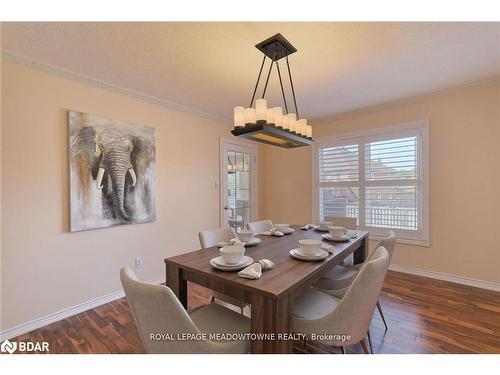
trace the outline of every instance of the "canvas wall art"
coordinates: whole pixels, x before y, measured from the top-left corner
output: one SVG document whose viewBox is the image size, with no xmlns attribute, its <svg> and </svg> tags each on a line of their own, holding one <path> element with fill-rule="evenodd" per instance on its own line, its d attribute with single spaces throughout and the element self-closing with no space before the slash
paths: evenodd
<svg viewBox="0 0 500 375">
<path fill-rule="evenodd" d="M 155 132 L 153 128 L 133 124 L 75 111 L 69 111 L 69 148 L 71 217 L 70 230 L 77 231 L 107 227 L 117 225 L 151 222 L 156 219 L 155 204 Z"/>
</svg>

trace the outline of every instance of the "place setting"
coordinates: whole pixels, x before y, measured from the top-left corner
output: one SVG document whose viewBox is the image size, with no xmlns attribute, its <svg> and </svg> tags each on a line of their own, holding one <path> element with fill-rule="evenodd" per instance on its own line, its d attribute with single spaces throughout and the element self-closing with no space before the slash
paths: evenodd
<svg viewBox="0 0 500 375">
<path fill-rule="evenodd" d="M 261 243 L 261 239 L 254 236 L 254 232 L 250 230 L 240 230 L 237 234 L 237 238 L 230 239 L 229 241 L 224 241 L 217 243 L 217 247 L 221 248 L 227 246 L 238 245 L 242 246 L 247 247 L 255 246 Z"/>
<path fill-rule="evenodd" d="M 243 278 L 252 279 L 259 279 L 261 276 L 263 271 L 274 268 L 274 263 L 268 259 L 261 259 L 254 263 L 254 258 L 245 255 L 245 248 L 241 243 L 234 245 L 226 246 L 219 249 L 220 255 L 210 260 L 210 264 L 212 267 L 221 271 L 233 272 L 238 271 L 238 276 Z"/>
<path fill-rule="evenodd" d="M 333 226 L 333 225 L 328 227 L 328 233 L 322 234 L 322 238 L 328 241 L 339 242 L 346 242 L 352 239 L 357 237 L 357 232 L 353 230 L 349 230 L 344 227 L 338 226 Z"/>
<path fill-rule="evenodd" d="M 275 236 L 279 237 L 291 234 L 296 230 L 292 228 L 291 229 L 290 224 L 274 224 L 273 228 L 269 230 L 262 232 L 261 235 L 270 236 Z"/>
<path fill-rule="evenodd" d="M 290 255 L 294 258 L 303 261 L 320 261 L 326 258 L 335 251 L 333 245 L 324 244 L 321 240 L 309 239 L 298 240 L 299 248 L 296 248 L 289 251 Z"/>
</svg>

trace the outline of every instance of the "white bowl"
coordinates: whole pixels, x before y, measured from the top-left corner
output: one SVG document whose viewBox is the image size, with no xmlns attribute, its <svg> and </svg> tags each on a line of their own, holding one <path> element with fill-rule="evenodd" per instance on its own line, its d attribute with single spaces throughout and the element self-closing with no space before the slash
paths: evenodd
<svg viewBox="0 0 500 375">
<path fill-rule="evenodd" d="M 318 226 L 322 229 L 328 229 L 331 225 L 332 227 L 333 223 L 328 221 L 322 221 L 318 223 Z"/>
<path fill-rule="evenodd" d="M 254 236 L 254 232 L 250 230 L 240 230 L 237 235 L 240 240 L 240 241 L 247 242 L 251 241 Z"/>
<path fill-rule="evenodd" d="M 234 264 L 238 264 L 243 258 L 245 251 L 245 247 L 241 246 L 225 246 L 220 249 L 220 252 L 223 259 L 225 263 L 230 265 Z"/>
<path fill-rule="evenodd" d="M 347 235 L 347 230 L 345 227 L 337 226 L 330 226 L 329 229 L 329 233 L 332 238 L 341 238 Z"/>
<path fill-rule="evenodd" d="M 290 229 L 290 225 L 288 224 L 275 224 L 274 227 L 277 231 L 286 231 Z"/>
<path fill-rule="evenodd" d="M 302 240 L 299 240 L 300 249 L 303 255 L 315 255 L 321 252 L 321 246 L 322 242 L 320 240 L 310 239 L 306 239 Z"/>
</svg>

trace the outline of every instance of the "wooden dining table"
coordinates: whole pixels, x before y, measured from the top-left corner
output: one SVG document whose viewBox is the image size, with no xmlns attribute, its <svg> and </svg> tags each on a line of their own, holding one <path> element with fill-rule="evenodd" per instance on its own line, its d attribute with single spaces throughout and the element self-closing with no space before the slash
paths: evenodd
<svg viewBox="0 0 500 375">
<path fill-rule="evenodd" d="M 193 251 L 165 259 L 167 283 L 187 310 L 187 282 L 189 281 L 240 300 L 251 305 L 251 334 L 265 339 L 255 339 L 251 341 L 251 353 L 291 353 L 293 342 L 290 334 L 293 333 L 293 301 L 304 291 L 313 285 L 333 267 L 339 264 L 353 252 L 354 264 L 362 263 L 368 254 L 368 232 L 357 230 L 357 237 L 345 242 L 330 242 L 322 239 L 322 233 L 313 229 L 301 230 L 299 226 L 292 226 L 296 231 L 282 237 L 260 235 L 261 242 L 258 246 L 247 247 L 245 255 L 252 257 L 256 261 L 262 259 L 270 259 L 275 265 L 273 269 L 264 271 L 260 279 L 254 280 L 238 277 L 236 272 L 219 271 L 208 263 L 213 258 L 220 255 L 217 247 Z M 298 247 L 300 239 L 318 239 L 335 246 L 333 253 L 321 261 L 301 261 L 292 257 L 288 251 Z"/>
</svg>

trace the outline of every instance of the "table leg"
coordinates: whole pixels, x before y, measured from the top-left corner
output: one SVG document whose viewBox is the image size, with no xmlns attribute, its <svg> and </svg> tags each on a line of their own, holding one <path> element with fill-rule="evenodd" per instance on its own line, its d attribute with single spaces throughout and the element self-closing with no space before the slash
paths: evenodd
<svg viewBox="0 0 500 375">
<path fill-rule="evenodd" d="M 251 311 L 251 333 L 258 335 L 266 334 L 274 337 L 266 337 L 270 340 L 252 340 L 251 345 L 251 353 L 291 353 L 293 342 L 292 340 L 284 340 L 282 334 L 288 335 L 292 333 L 293 307 L 293 301 L 290 294 L 285 295 L 277 299 L 270 298 L 262 295 L 255 294 L 252 296 Z"/>
<path fill-rule="evenodd" d="M 366 236 L 363 240 L 360 247 L 356 250 L 354 252 L 353 259 L 353 263 L 356 264 L 363 263 L 365 260 L 368 254 L 369 244 L 368 240 L 368 236 Z"/>
<path fill-rule="evenodd" d="M 178 298 L 182 305 L 187 309 L 187 281 L 183 277 L 182 273 L 182 269 L 180 269 L 174 265 L 166 264 L 166 277 L 167 285 L 174 293 Z"/>
</svg>

